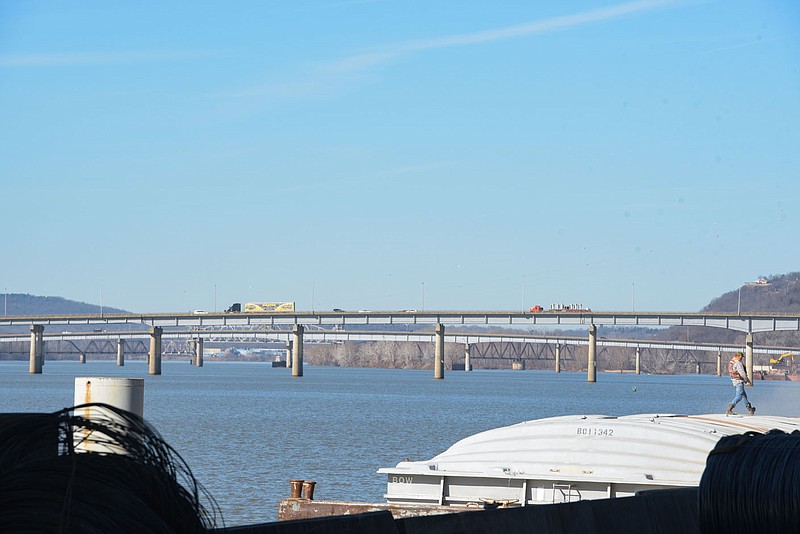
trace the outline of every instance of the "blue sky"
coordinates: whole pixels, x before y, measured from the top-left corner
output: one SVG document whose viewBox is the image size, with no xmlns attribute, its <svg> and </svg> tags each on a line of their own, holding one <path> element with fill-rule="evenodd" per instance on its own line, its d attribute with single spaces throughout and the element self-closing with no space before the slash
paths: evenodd
<svg viewBox="0 0 800 534">
<path fill-rule="evenodd" d="M 56 296 L 141 312 L 223 309 L 235 301 L 295 300 L 299 309 L 450 309 L 501 310 L 576 301 L 598 310 L 696 311 L 717 296 L 759 276 L 800 271 L 800 212 L 800 4 L 794 1 L 474 2 L 431 1 L 155 2 L 36 2 L 7 0 L 0 4 L 0 200 L 5 229 L 0 247 L 0 291 Z"/>
</svg>

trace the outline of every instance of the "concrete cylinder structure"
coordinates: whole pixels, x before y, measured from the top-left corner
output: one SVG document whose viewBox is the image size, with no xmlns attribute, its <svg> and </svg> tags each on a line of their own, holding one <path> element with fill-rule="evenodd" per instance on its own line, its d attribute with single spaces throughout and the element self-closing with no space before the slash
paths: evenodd
<svg viewBox="0 0 800 534">
<path fill-rule="evenodd" d="M 471 344 L 467 343 L 465 345 L 465 363 L 464 370 L 466 371 L 470 371 L 472 370 L 471 359 Z"/>
<path fill-rule="evenodd" d="M 124 340 L 120 338 L 117 342 L 117 366 L 124 366 Z"/>
<path fill-rule="evenodd" d="M 143 418 L 144 398 L 144 379 L 140 378 L 92 377 L 75 377 L 74 399 L 75 405 L 91 403 L 104 403 L 133 413 Z"/>
<path fill-rule="evenodd" d="M 91 403 L 100 403 L 107 404 L 143 417 L 144 397 L 144 379 L 138 378 L 92 377 L 75 377 L 74 402 L 75 406 Z M 90 434 L 75 433 L 75 450 L 110 453 L 124 452 L 107 444 L 107 440 L 103 434 L 96 431 Z M 118 416 L 112 412 L 99 407 L 86 407 L 75 411 L 75 414 L 90 419 L 109 420 L 119 422 Z"/>
<path fill-rule="evenodd" d="M 638 375 L 640 374 L 640 347 L 636 347 L 635 352 L 635 374 Z"/>
<path fill-rule="evenodd" d="M 588 360 L 587 380 L 590 382 L 596 382 L 596 357 L 597 325 L 591 324 L 589 328 Z"/>
<path fill-rule="evenodd" d="M 149 375 L 161 375 L 161 362 L 162 338 L 163 328 L 154 326 L 150 330 L 149 366 Z"/>
<path fill-rule="evenodd" d="M 292 368 L 293 348 L 292 340 L 287 340 L 286 345 L 286 367 L 291 368 Z"/>
<path fill-rule="evenodd" d="M 717 358 L 717 363 L 716 376 L 721 376 L 722 366 L 722 351 L 718 349 Z"/>
<path fill-rule="evenodd" d="M 561 371 L 561 363 L 560 359 L 561 353 L 561 347 L 560 343 L 556 343 L 555 348 L 555 373 L 560 373 Z"/>
<path fill-rule="evenodd" d="M 752 386 L 754 364 L 753 349 L 753 334 L 749 332 L 746 336 L 745 347 L 745 367 L 748 378 L 750 378 Z"/>
<path fill-rule="evenodd" d="M 292 370 L 292 377 L 303 377 L 303 339 L 304 325 L 296 324 L 293 330 Z"/>
<path fill-rule="evenodd" d="M 442 324 L 437 324 L 435 328 L 435 349 L 434 379 L 444 379 L 444 350 L 445 342 L 444 344 L 445 326 Z"/>
<path fill-rule="evenodd" d="M 195 342 L 194 351 L 195 349 L 194 358 L 194 365 L 198 367 L 203 367 L 204 361 L 203 363 L 203 358 L 204 342 L 203 338 L 198 337 Z"/>
<path fill-rule="evenodd" d="M 87 360 L 86 353 L 82 352 L 81 352 L 79 356 L 79 363 L 84 364 L 85 364 Z"/>
<path fill-rule="evenodd" d="M 42 374 L 43 356 L 43 337 L 44 325 L 31 325 L 30 330 L 31 334 L 30 343 L 29 370 L 30 374 Z"/>
</svg>

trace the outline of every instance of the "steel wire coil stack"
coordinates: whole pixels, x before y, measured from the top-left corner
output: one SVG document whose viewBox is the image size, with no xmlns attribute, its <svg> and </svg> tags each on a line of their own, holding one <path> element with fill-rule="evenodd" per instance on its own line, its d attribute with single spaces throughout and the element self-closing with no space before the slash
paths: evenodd
<svg viewBox="0 0 800 534">
<path fill-rule="evenodd" d="M 753 432 L 723 437 L 709 454 L 699 488 L 699 509 L 700 529 L 704 534 L 717 533 L 735 534 L 740 533 L 753 534 L 759 532 L 800 532 L 800 432 L 785 433 L 779 430 L 772 430 L 764 434 Z"/>
</svg>

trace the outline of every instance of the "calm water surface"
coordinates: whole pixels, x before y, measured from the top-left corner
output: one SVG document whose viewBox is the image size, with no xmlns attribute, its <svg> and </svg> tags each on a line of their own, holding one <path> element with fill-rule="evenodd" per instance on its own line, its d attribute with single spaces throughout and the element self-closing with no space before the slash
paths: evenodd
<svg viewBox="0 0 800 534">
<path fill-rule="evenodd" d="M 144 362 L 130 361 L 120 369 L 115 362 L 47 362 L 42 375 L 29 375 L 27 362 L 0 362 L 0 401 L 4 412 L 51 412 L 73 405 L 75 376 L 145 378 L 145 417 L 186 460 L 196 477 L 219 502 L 227 526 L 276 521 L 278 500 L 289 496 L 289 479 L 316 480 L 315 498 L 360 501 L 384 501 L 385 479 L 375 473 L 378 468 L 392 466 L 407 457 L 416 461 L 431 458 L 458 440 L 476 432 L 537 418 L 573 414 L 626 415 L 636 413 L 722 413 L 733 392 L 729 378 L 704 375 L 659 376 L 599 373 L 595 384 L 587 382 L 585 373 L 555 373 L 544 371 L 500 371 L 446 372 L 444 380 L 434 380 L 432 371 L 306 367 L 302 378 L 291 378 L 291 370 L 274 368 L 269 363 L 208 362 L 200 369 L 183 362 L 162 362 L 162 376 L 149 376 Z M 760 381 L 748 393 L 760 414 L 800 416 L 800 383 Z"/>
</svg>

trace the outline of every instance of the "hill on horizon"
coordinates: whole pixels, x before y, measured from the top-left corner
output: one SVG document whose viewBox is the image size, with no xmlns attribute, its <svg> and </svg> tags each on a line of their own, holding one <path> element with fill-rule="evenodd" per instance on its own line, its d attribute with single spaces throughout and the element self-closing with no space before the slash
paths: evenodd
<svg viewBox="0 0 800 534">
<path fill-rule="evenodd" d="M 764 283 L 752 283 L 746 284 L 735 290 L 726 293 L 714 299 L 700 311 L 707 312 L 740 313 L 744 315 L 751 313 L 800 313 L 800 271 L 786 274 L 763 277 Z"/>
<path fill-rule="evenodd" d="M 2 311 L 9 316 L 46 315 L 98 314 L 103 313 L 129 313 L 125 310 L 70 300 L 61 297 L 39 296 L 28 294 L 17 294 L 11 293 L 3 296 L 0 306 L 3 306 Z"/>
<path fill-rule="evenodd" d="M 786 314 L 800 314 L 800 271 L 764 277 L 765 283 L 751 283 L 745 284 L 734 290 L 725 293 L 714 299 L 699 311 L 743 315 L 767 313 Z M 662 340 L 715 342 L 722 343 L 744 343 L 746 334 L 742 332 L 708 327 L 671 327 L 658 333 L 655 337 Z M 800 346 L 800 332 L 794 331 L 779 331 L 754 333 L 754 344 L 772 346 L 790 347 Z"/>
</svg>

